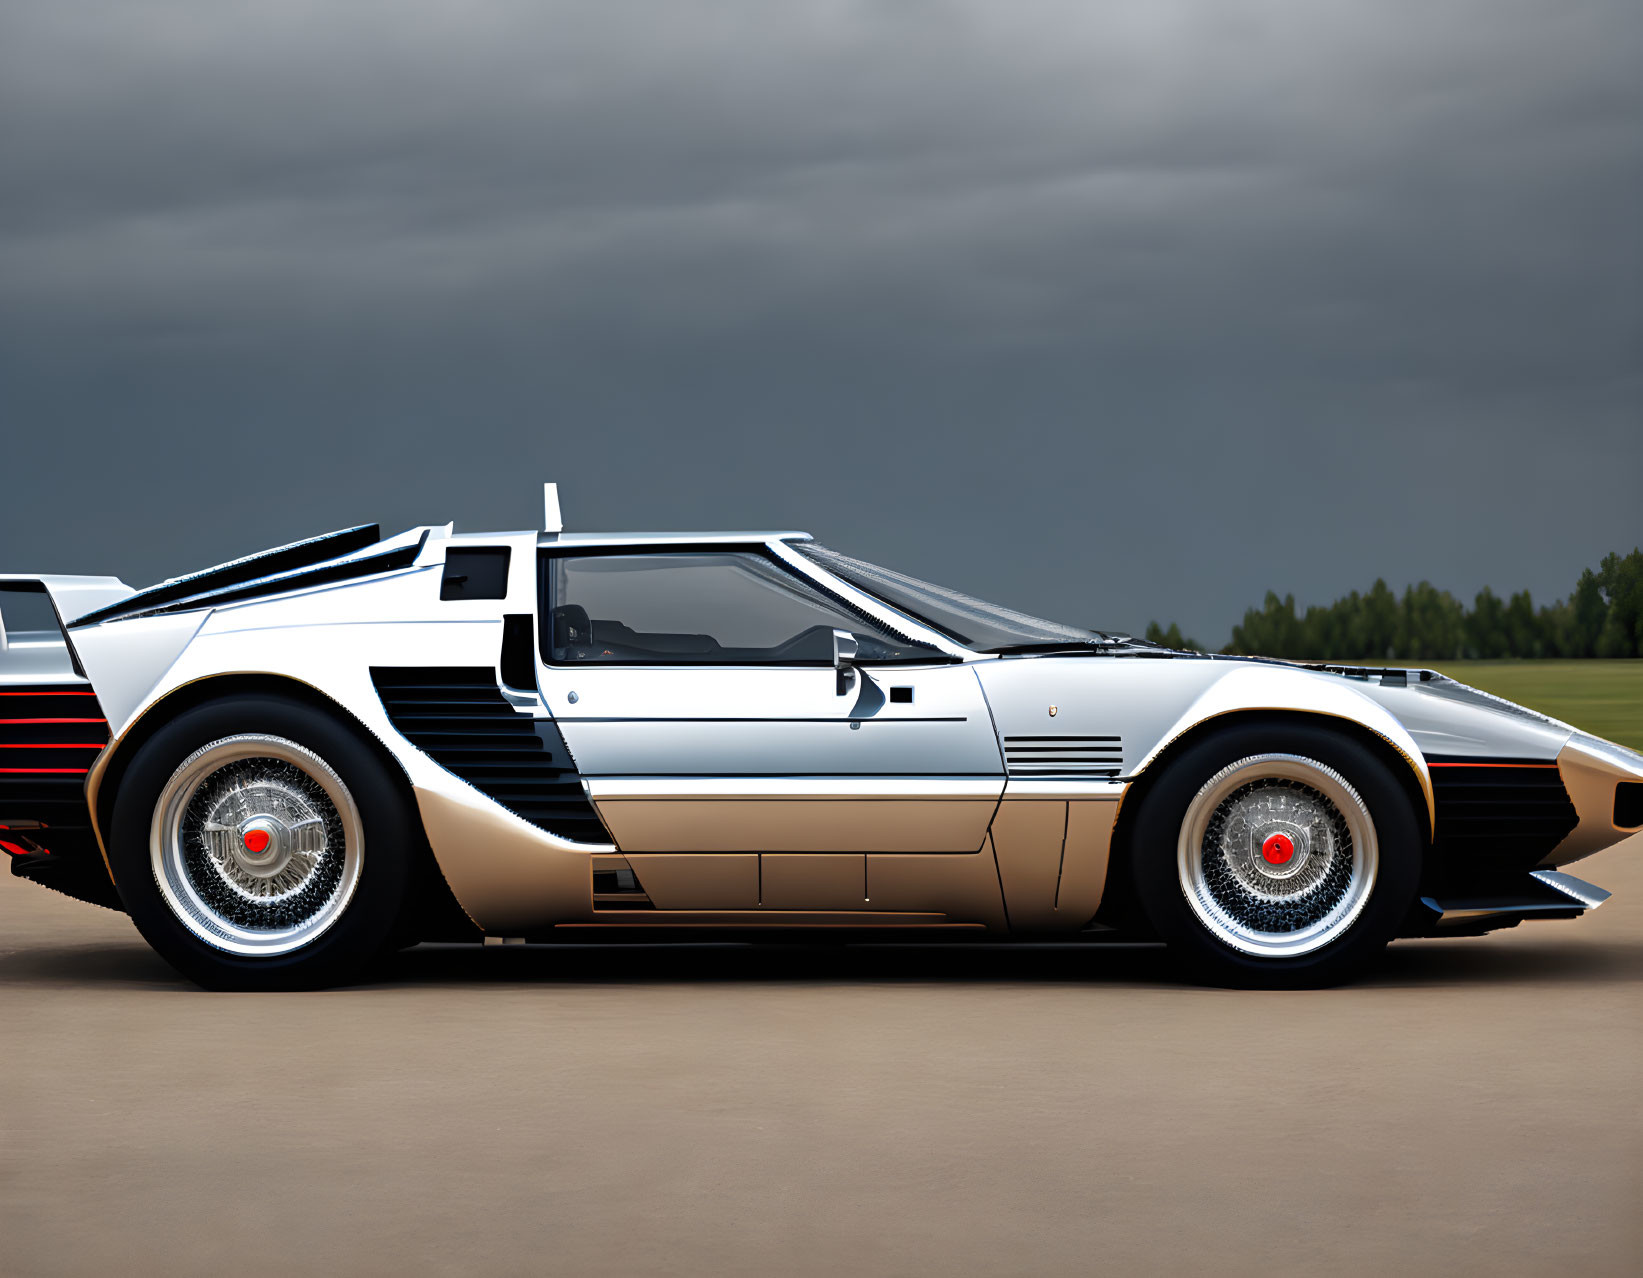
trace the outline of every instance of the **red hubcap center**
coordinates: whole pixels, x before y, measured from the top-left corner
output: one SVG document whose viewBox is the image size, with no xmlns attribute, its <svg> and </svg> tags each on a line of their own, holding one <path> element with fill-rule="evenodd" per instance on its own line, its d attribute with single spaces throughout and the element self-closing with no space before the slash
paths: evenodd
<svg viewBox="0 0 1643 1278">
<path fill-rule="evenodd" d="M 1274 833 L 1264 840 L 1261 847 L 1262 856 L 1270 865 L 1285 865 L 1293 858 L 1295 850 L 1293 842 L 1289 836 L 1281 833 Z"/>
<path fill-rule="evenodd" d="M 261 829 L 251 829 L 244 834 L 243 843 L 247 850 L 254 854 L 262 854 L 268 847 L 271 840 L 268 831 Z"/>
</svg>

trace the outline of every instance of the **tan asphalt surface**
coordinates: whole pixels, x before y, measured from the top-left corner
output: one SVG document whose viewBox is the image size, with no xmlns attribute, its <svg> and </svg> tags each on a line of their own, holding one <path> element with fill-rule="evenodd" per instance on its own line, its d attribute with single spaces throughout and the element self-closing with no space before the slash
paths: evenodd
<svg viewBox="0 0 1643 1278">
<path fill-rule="evenodd" d="M 188 987 L 147 950 L 126 919 L 10 878 L 0 881 L 0 1274 L 858 1274 L 1638 1274 L 1643 1259 L 1643 837 L 1574 867 L 1617 895 L 1594 915 L 1470 940 L 1398 943 L 1373 981 L 1337 991 L 1247 994 L 1181 986 L 1153 949 L 423 948 L 402 955 L 388 981 L 315 995 L 211 995 Z"/>
</svg>

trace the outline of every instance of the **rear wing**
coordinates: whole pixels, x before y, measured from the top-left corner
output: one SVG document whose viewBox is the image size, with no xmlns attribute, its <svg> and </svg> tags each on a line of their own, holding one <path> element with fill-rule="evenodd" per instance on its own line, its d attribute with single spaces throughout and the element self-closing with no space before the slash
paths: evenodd
<svg viewBox="0 0 1643 1278">
<path fill-rule="evenodd" d="M 64 621 L 132 593 L 113 578 L 0 575 L 0 864 L 9 861 L 12 873 L 35 880 L 79 899 L 120 909 L 119 899 L 99 854 L 84 796 L 85 779 L 109 738 L 105 715 L 65 634 Z"/>
<path fill-rule="evenodd" d="M 65 626 L 79 617 L 130 596 L 134 591 L 116 578 L 51 575 L 0 575 L 0 684 L 84 678 L 65 635 Z"/>
</svg>

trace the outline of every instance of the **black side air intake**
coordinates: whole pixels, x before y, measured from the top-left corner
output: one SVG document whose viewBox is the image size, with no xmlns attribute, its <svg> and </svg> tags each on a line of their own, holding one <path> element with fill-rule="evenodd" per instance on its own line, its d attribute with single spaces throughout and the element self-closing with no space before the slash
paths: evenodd
<svg viewBox="0 0 1643 1278">
<path fill-rule="evenodd" d="M 1459 882 L 1474 882 L 1502 873 L 1517 875 L 1534 868 L 1579 822 L 1556 765 L 1534 760 L 1465 760 L 1428 757 L 1436 805 L 1435 849 L 1445 874 Z"/>
<path fill-rule="evenodd" d="M 503 615 L 503 638 L 500 660 L 500 670 L 503 682 L 511 688 L 535 692 L 537 688 L 535 663 L 534 618 L 528 613 Z"/>
<path fill-rule="evenodd" d="M 608 843 L 610 838 L 585 796 L 579 775 L 557 726 L 551 719 L 534 719 L 505 700 L 491 667 L 372 667 L 372 680 L 396 729 L 436 762 L 530 823 L 561 837 L 579 842 Z"/>
<path fill-rule="evenodd" d="M 1643 826 L 1643 782 L 1620 782 L 1616 788 L 1613 823 L 1618 829 L 1634 829 Z"/>
</svg>

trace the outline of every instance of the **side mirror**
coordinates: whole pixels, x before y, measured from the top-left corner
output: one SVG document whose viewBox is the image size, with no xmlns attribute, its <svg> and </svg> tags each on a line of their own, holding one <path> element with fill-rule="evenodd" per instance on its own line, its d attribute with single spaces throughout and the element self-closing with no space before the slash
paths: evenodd
<svg viewBox="0 0 1643 1278">
<path fill-rule="evenodd" d="M 855 672 L 852 664 L 856 658 L 858 647 L 856 636 L 849 631 L 834 629 L 832 633 L 833 639 L 833 663 L 836 673 L 836 694 L 841 696 L 847 694 L 854 680 Z"/>
</svg>

